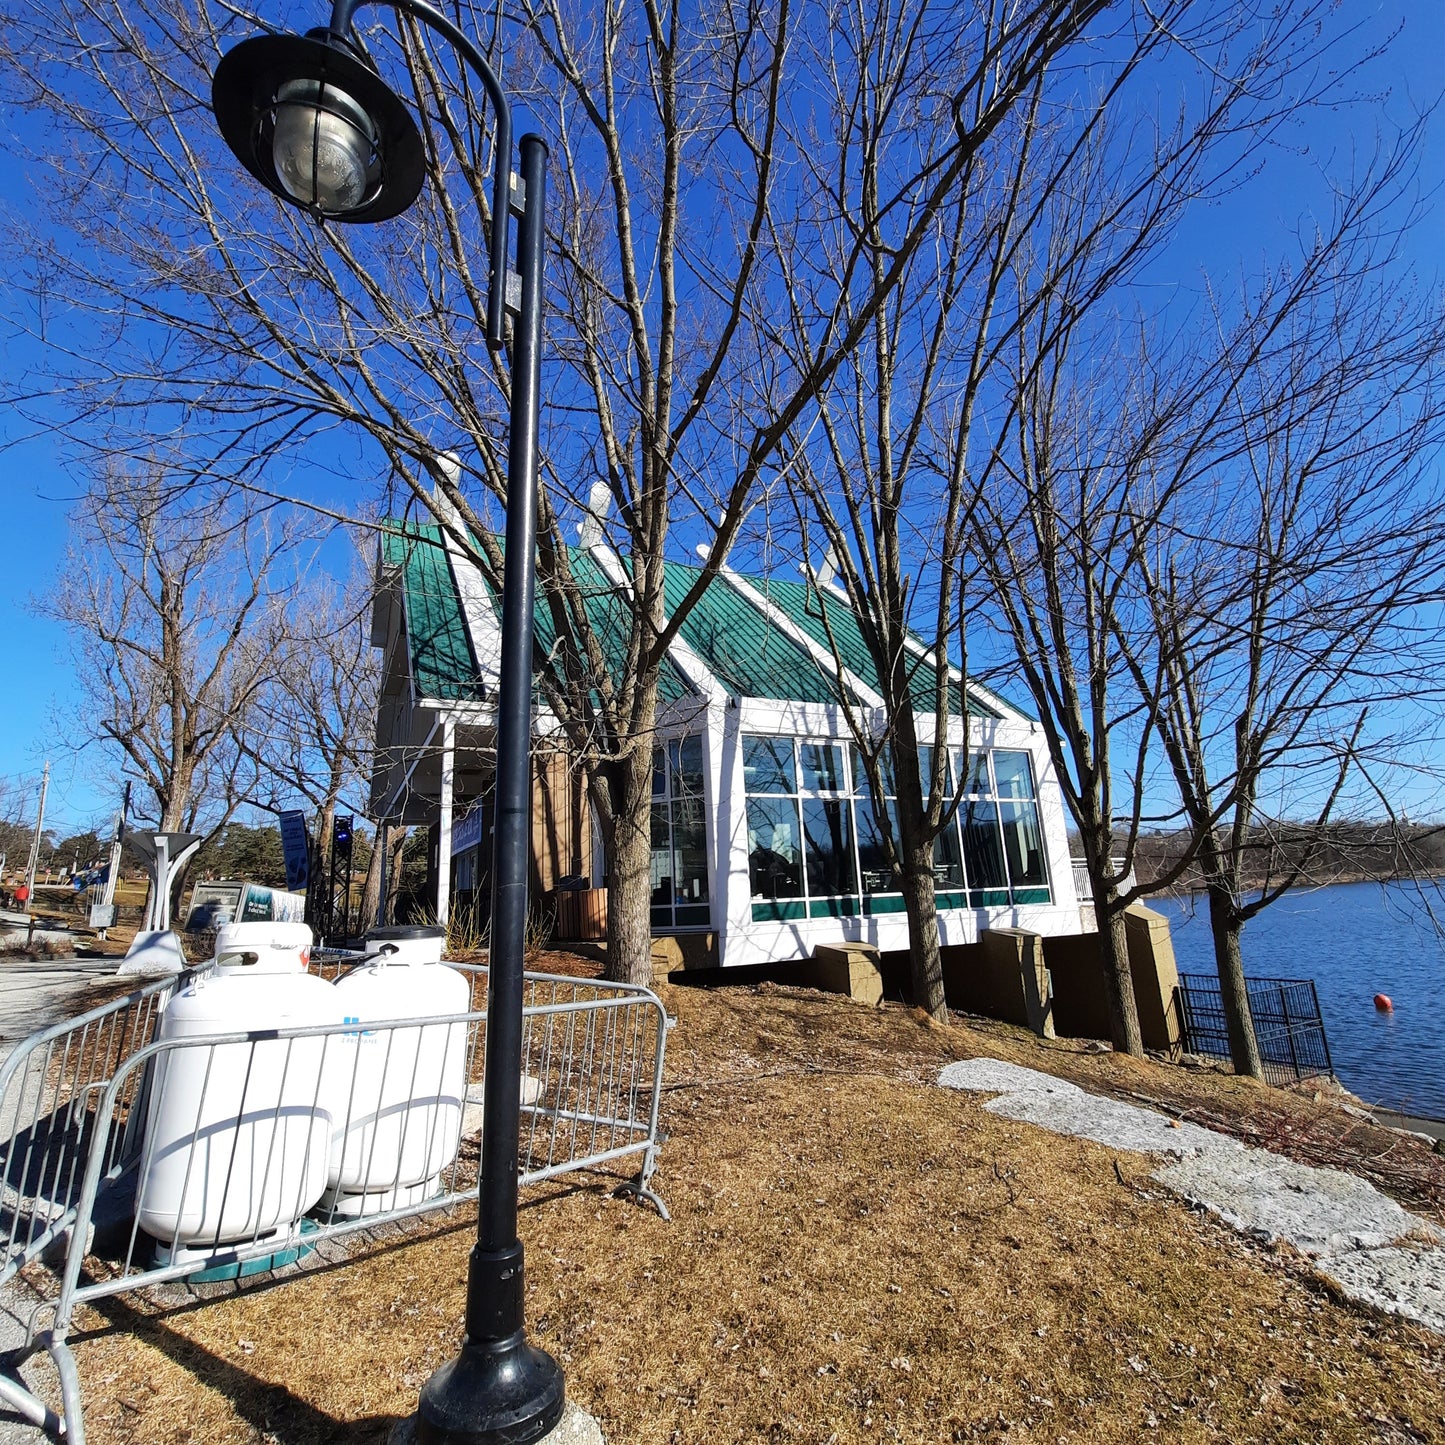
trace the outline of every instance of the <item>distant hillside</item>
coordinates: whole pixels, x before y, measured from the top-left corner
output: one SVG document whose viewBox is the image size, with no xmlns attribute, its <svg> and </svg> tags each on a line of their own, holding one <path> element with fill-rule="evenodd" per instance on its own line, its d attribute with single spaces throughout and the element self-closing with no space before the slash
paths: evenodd
<svg viewBox="0 0 1445 1445">
<path fill-rule="evenodd" d="M 1309 884 L 1445 876 L 1445 825 L 1399 823 L 1387 821 L 1338 822 L 1321 827 L 1287 821 L 1253 828 L 1247 847 L 1246 883 L 1252 887 L 1276 884 L 1300 866 Z M 1189 835 L 1183 831 L 1142 836 L 1136 854 L 1136 874 L 1147 888 L 1176 865 L 1188 847 Z M 1204 886 L 1198 865 L 1191 865 L 1171 887 L 1188 890 Z"/>
</svg>

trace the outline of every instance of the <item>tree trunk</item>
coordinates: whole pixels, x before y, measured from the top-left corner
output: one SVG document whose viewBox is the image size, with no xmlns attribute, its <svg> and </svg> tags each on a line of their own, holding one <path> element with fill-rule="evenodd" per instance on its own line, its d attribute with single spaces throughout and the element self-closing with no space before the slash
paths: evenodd
<svg viewBox="0 0 1445 1445">
<path fill-rule="evenodd" d="M 651 748 L 640 742 L 629 756 L 607 768 L 613 824 L 608 867 L 608 911 L 606 960 L 603 974 L 609 981 L 650 986 L 652 979 L 651 900 L 651 818 L 652 772 Z"/>
<path fill-rule="evenodd" d="M 308 885 L 316 887 L 318 903 L 313 915 L 313 927 L 320 937 L 334 932 L 336 914 L 334 893 L 331 887 L 330 869 L 332 845 L 332 831 L 336 810 L 336 801 L 333 797 L 325 800 L 318 816 L 318 835 L 316 849 L 317 874 Z"/>
<path fill-rule="evenodd" d="M 1144 1051 L 1128 953 L 1125 913 L 1117 906 L 1117 897 L 1111 888 L 1101 901 L 1096 890 L 1095 906 L 1100 925 L 1099 934 L 1104 983 L 1113 1044 L 1116 1050 L 1143 1058 Z"/>
<path fill-rule="evenodd" d="M 360 931 L 364 932 L 380 922 L 382 886 L 382 881 L 389 871 L 382 847 L 383 835 L 387 835 L 387 852 L 391 847 L 391 836 L 385 825 L 379 824 L 374 835 L 363 888 L 360 912 Z"/>
<path fill-rule="evenodd" d="M 1242 962 L 1240 939 L 1242 924 L 1238 917 L 1233 891 L 1224 879 L 1213 878 L 1206 884 L 1217 969 L 1232 1061 L 1235 1073 L 1263 1080 L 1264 1073 L 1251 1013 Z"/>
<path fill-rule="evenodd" d="M 179 781 L 162 811 L 158 832 L 186 832 L 184 821 L 185 809 L 190 790 L 189 771 L 182 785 Z M 172 875 L 170 894 L 170 911 L 173 929 L 181 920 L 181 902 L 191 867 L 187 866 Z"/>
<path fill-rule="evenodd" d="M 382 900 L 382 908 L 379 922 L 384 925 L 393 924 L 395 901 L 400 890 L 404 869 L 404 856 L 409 830 L 402 826 L 396 826 L 391 829 L 389 841 L 391 850 L 388 862 L 389 874 L 387 885 Z"/>
<path fill-rule="evenodd" d="M 923 847 L 906 850 L 902 884 L 909 928 L 911 984 L 914 1004 L 942 1023 L 948 1021 L 942 974 L 931 842 Z"/>
<path fill-rule="evenodd" d="M 895 768 L 897 837 L 893 839 L 901 866 L 900 882 L 909 926 L 910 980 L 914 1004 L 939 1021 L 946 1022 L 947 1014 L 942 977 L 934 871 L 934 844 L 938 828 L 930 827 L 927 806 L 933 780 L 922 778 L 915 720 L 910 708 L 903 708 L 894 719 L 892 730 L 893 763 Z M 911 679 L 904 670 L 905 649 L 900 647 L 892 679 L 895 696 L 909 698 Z M 902 632 L 901 618 L 894 618 L 898 631 Z"/>
</svg>

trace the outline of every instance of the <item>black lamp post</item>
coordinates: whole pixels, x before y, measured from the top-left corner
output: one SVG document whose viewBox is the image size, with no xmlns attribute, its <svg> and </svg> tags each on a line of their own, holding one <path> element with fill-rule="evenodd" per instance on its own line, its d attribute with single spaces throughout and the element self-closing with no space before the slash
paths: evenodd
<svg viewBox="0 0 1445 1445">
<path fill-rule="evenodd" d="M 492 347 L 503 344 L 505 314 L 514 315 L 501 663 L 498 702 L 497 771 L 485 1090 L 477 1241 L 470 1255 L 464 1339 L 458 1356 L 435 1373 L 421 1391 L 417 1436 L 422 1445 L 530 1445 L 555 1427 L 565 1406 L 563 1376 L 553 1358 L 529 1345 L 525 1335 L 523 1249 L 516 1232 L 524 952 L 530 839 L 530 735 L 546 145 L 536 134 L 522 137 L 520 183 L 511 175 L 511 109 L 485 57 L 461 30 L 424 0 L 383 0 L 449 39 L 481 81 L 496 113 L 487 339 Z M 274 193 L 322 221 L 380 221 L 403 212 L 420 192 L 425 167 L 422 140 L 408 110 L 365 59 L 352 36 L 352 17 L 363 0 L 335 0 L 330 25 L 305 35 L 265 35 L 242 42 L 223 58 L 213 80 L 213 105 L 223 136 L 246 168 Z M 516 276 L 507 265 L 510 219 L 519 217 Z"/>
</svg>

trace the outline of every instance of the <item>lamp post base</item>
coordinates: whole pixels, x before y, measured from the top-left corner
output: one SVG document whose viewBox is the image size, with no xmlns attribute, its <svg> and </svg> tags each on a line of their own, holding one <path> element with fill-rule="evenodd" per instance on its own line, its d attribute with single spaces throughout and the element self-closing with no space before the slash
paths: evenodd
<svg viewBox="0 0 1445 1445">
<path fill-rule="evenodd" d="M 605 1445 L 604 1438 L 596 1421 L 572 1401 L 567 1401 L 561 1418 L 555 1427 L 540 1441 L 538 1445 Z M 389 1436 L 388 1445 L 418 1445 L 419 1416 L 414 1414 L 397 1422 Z"/>
<path fill-rule="evenodd" d="M 563 1374 L 552 1357 L 528 1344 L 522 1330 L 506 1339 L 482 1343 L 464 1342 L 458 1356 L 437 1370 L 422 1388 L 416 1420 L 416 1445 L 532 1445 L 547 1438 L 562 1418 L 565 1403 Z"/>
</svg>

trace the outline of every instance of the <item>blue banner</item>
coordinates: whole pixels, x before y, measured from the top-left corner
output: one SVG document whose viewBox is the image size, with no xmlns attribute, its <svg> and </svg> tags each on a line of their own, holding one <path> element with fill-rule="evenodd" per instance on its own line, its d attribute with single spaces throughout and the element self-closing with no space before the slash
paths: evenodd
<svg viewBox="0 0 1445 1445">
<path fill-rule="evenodd" d="M 304 813 L 300 811 L 287 811 L 279 814 L 279 827 L 281 835 L 287 878 L 287 888 L 292 891 L 304 890 L 307 886 L 309 877 L 309 837 Z"/>
</svg>

